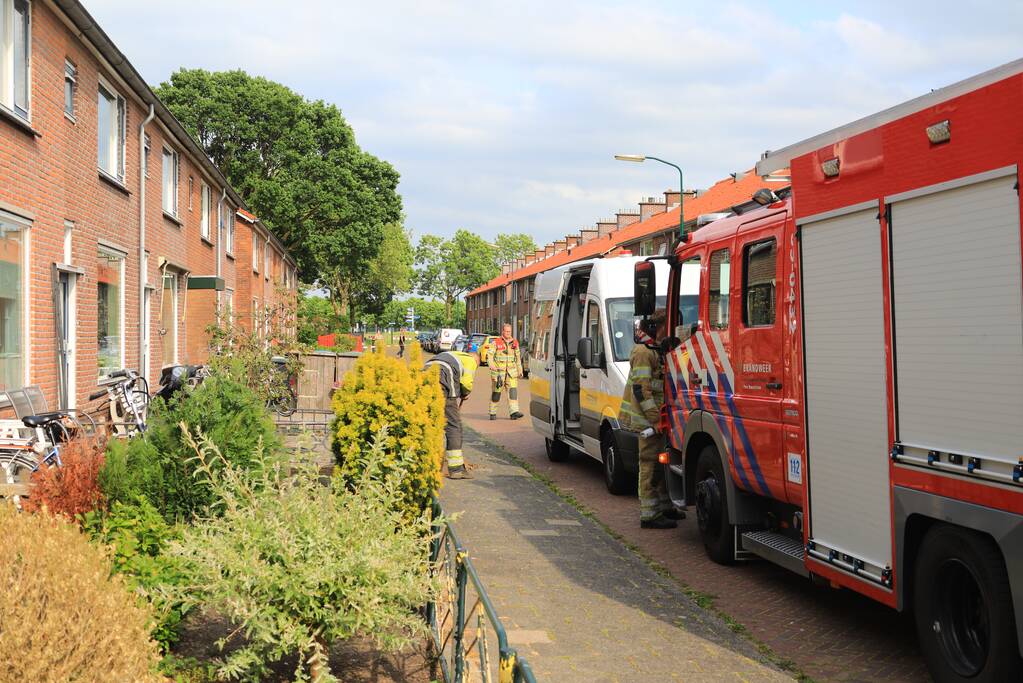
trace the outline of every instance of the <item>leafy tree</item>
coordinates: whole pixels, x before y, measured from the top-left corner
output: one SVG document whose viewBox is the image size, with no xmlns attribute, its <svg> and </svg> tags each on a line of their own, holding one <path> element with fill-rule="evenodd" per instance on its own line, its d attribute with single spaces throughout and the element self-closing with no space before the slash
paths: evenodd
<svg viewBox="0 0 1023 683">
<path fill-rule="evenodd" d="M 495 259 L 499 266 L 502 264 L 513 261 L 526 255 L 533 253 L 537 250 L 537 246 L 532 236 L 526 233 L 516 233 L 512 234 L 499 234 L 494 241 L 495 253 Z"/>
<path fill-rule="evenodd" d="M 336 313 L 328 298 L 307 294 L 299 297 L 297 313 L 297 337 L 299 342 L 303 344 L 316 344 L 318 336 L 335 332 L 344 331 L 347 326 Z"/>
<path fill-rule="evenodd" d="M 356 277 L 353 301 L 355 305 L 350 308 L 350 319 L 354 324 L 356 312 L 374 315 L 380 314 L 384 309 L 385 305 L 397 295 L 411 291 L 414 273 L 413 266 L 415 256 L 409 233 L 403 226 L 397 223 L 390 223 L 384 226 L 379 252 L 366 269 Z"/>
<path fill-rule="evenodd" d="M 200 69 L 181 69 L 155 91 L 200 144 L 260 218 L 281 238 L 298 262 L 300 276 L 306 281 L 319 280 L 328 290 L 336 315 L 351 306 L 358 280 L 378 254 L 387 224 L 401 222 L 401 200 L 397 190 L 399 176 L 393 167 L 358 148 L 353 131 L 336 106 L 320 101 L 309 101 L 283 85 L 239 71 L 211 72 Z"/>
<path fill-rule="evenodd" d="M 501 271 L 494 260 L 493 247 L 478 236 L 461 228 L 448 240 L 432 235 L 425 235 L 421 239 L 416 252 L 416 263 L 420 268 L 418 272 L 418 288 L 421 293 L 443 300 L 445 306 L 445 320 L 452 320 L 453 306 L 460 296 L 493 278 Z"/>
</svg>

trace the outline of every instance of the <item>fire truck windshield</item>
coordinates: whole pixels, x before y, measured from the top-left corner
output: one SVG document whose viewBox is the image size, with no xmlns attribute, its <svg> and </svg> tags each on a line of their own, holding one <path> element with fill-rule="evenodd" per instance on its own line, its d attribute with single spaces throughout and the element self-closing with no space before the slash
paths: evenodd
<svg viewBox="0 0 1023 683">
<path fill-rule="evenodd" d="M 634 345 L 634 334 L 635 324 L 638 319 L 634 314 L 634 300 L 630 298 L 616 298 L 607 301 L 607 314 L 614 358 L 616 362 L 628 361 Z M 656 301 L 656 308 L 664 311 L 666 304 L 666 296 L 657 296 Z"/>
</svg>

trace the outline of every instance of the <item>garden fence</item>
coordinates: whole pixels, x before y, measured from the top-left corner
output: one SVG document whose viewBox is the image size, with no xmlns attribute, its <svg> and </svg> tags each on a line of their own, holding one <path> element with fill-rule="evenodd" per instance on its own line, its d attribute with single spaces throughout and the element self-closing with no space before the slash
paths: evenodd
<svg viewBox="0 0 1023 683">
<path fill-rule="evenodd" d="M 428 605 L 428 618 L 432 632 L 434 651 L 446 683 L 535 683 L 535 678 L 527 661 L 519 656 L 508 644 L 507 634 L 473 565 L 453 529 L 444 517 L 439 502 L 434 502 L 435 533 L 431 553 L 431 564 L 435 575 L 440 581 L 440 591 L 436 601 Z"/>
</svg>

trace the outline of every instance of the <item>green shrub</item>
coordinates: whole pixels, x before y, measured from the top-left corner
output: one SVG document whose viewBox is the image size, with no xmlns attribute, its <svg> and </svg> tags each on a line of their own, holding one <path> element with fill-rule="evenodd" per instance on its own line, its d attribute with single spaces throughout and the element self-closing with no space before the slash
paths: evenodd
<svg viewBox="0 0 1023 683">
<path fill-rule="evenodd" d="M 179 559 L 163 554 L 169 542 L 180 537 L 180 528 L 170 526 L 151 503 L 142 497 L 134 504 L 114 503 L 106 514 L 96 510 L 83 516 L 83 528 L 93 541 L 109 547 L 114 571 L 124 576 L 128 586 L 146 598 L 150 603 L 156 618 L 151 633 L 165 651 L 178 640 L 178 628 L 188 608 L 172 589 L 182 586 L 187 577 Z"/>
<path fill-rule="evenodd" d="M 191 459 L 191 450 L 183 437 L 182 424 L 191 430 L 202 432 L 219 445 L 224 456 L 228 461 L 245 468 L 254 466 L 253 455 L 260 444 L 267 453 L 276 453 L 280 446 L 273 421 L 260 398 L 243 384 L 229 377 L 211 376 L 195 389 L 180 392 L 168 402 L 153 400 L 145 435 L 126 441 L 112 440 L 107 453 L 107 461 L 100 474 L 100 487 L 109 500 L 130 504 L 143 497 L 153 504 L 168 522 L 187 521 L 215 500 L 208 486 L 195 478 L 195 465 Z"/>
<path fill-rule="evenodd" d="M 384 467 L 386 434 L 382 432 L 368 452 L 361 455 L 362 475 L 347 487 L 337 479 L 332 487 L 325 486 L 311 463 L 293 472 L 281 462 L 267 460 L 258 449 L 253 457 L 263 466 L 247 470 L 225 460 L 208 438 L 195 448 L 197 467 L 222 502 L 223 515 L 201 519 L 169 548 L 193 572 L 189 584 L 201 588 L 202 594 L 192 598 L 235 622 L 246 641 L 220 664 L 222 678 L 259 677 L 269 664 L 297 651 L 301 656 L 295 680 L 334 681 L 326 667 L 329 644 L 358 635 L 372 637 L 382 649 L 398 649 L 424 633 L 425 625 L 418 611 L 435 593 L 429 570 L 430 517 L 426 514 L 409 521 L 396 509 L 402 496 L 400 474 Z"/>
<path fill-rule="evenodd" d="M 336 418 L 334 425 L 334 451 L 341 477 L 355 482 L 361 478 L 365 464 L 360 454 L 382 428 L 388 428 L 383 443 L 384 456 L 380 466 L 384 472 L 402 472 L 400 505 L 407 519 L 415 518 L 427 508 L 440 484 L 441 460 L 444 448 L 443 396 L 436 368 L 423 372 L 421 350 L 414 344 L 410 349 L 408 362 L 384 355 L 382 350 L 362 355 L 344 378 L 342 386 L 334 393 L 333 406 Z"/>
<path fill-rule="evenodd" d="M 34 683 L 64 683 L 68 681 L 111 681 L 154 682 L 162 679 L 155 674 L 159 659 L 157 649 L 147 633 L 150 616 L 146 607 L 133 597 L 120 577 L 112 575 L 112 565 L 101 549 L 91 544 L 75 525 L 61 517 L 41 514 L 16 513 L 10 505 L 0 504 L 0 538 L 4 539 L 0 567 L 0 681 L 30 681 Z"/>
</svg>

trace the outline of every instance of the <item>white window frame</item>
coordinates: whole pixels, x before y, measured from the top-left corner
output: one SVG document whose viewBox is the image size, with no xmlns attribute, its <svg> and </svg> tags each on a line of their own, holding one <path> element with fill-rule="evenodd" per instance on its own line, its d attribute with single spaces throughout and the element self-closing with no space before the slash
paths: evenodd
<svg viewBox="0 0 1023 683">
<path fill-rule="evenodd" d="M 224 293 L 224 299 L 222 302 L 222 310 L 226 310 L 227 321 L 233 325 L 235 317 L 234 304 L 234 290 L 231 288 L 225 288 Z"/>
<path fill-rule="evenodd" d="M 236 211 L 230 204 L 224 203 L 224 221 L 225 219 L 224 230 L 225 252 L 228 256 L 233 256 L 235 244 L 235 233 Z"/>
<path fill-rule="evenodd" d="M 102 165 L 100 158 L 102 147 L 98 144 L 97 161 L 98 168 L 107 176 L 123 184 L 126 176 L 127 101 L 104 77 L 100 76 L 97 94 L 97 107 L 100 98 L 104 98 L 104 92 L 112 98 L 113 102 L 115 120 L 111 124 L 111 141 L 116 147 L 111 151 L 113 168 L 107 168 Z"/>
<path fill-rule="evenodd" d="M 22 250 L 20 267 L 21 271 L 21 328 L 19 332 L 21 346 L 22 366 L 22 387 L 29 385 L 31 381 L 30 371 L 31 367 L 31 351 L 29 330 L 31 315 L 31 299 L 30 292 L 31 280 L 29 276 L 30 260 L 30 242 L 32 221 L 21 216 L 0 210 L 0 217 L 6 222 L 16 224 L 22 233 Z"/>
<path fill-rule="evenodd" d="M 161 278 L 161 298 L 167 296 L 166 280 L 170 279 L 173 285 L 170 289 L 170 293 L 172 305 L 173 343 L 173 356 L 170 364 L 177 364 L 179 360 L 179 346 L 180 327 L 179 323 L 180 307 L 179 289 L 181 285 L 181 273 L 169 270 L 162 273 Z M 163 319 L 163 299 L 161 299 L 160 321 L 162 330 L 161 337 L 161 364 L 166 348 L 167 328 L 162 327 Z"/>
<path fill-rule="evenodd" d="M 76 120 L 76 107 L 78 91 L 77 72 L 77 65 L 68 58 L 65 58 L 65 75 L 64 79 L 65 85 L 65 96 L 64 111 L 65 115 L 73 121 Z M 69 104 L 67 98 L 67 84 L 70 83 L 71 95 Z M 70 103 L 70 109 L 68 108 Z"/>
<path fill-rule="evenodd" d="M 211 188 L 203 181 L 200 191 L 200 237 L 209 243 L 210 240 Z"/>
<path fill-rule="evenodd" d="M 150 174 L 149 168 L 151 155 L 151 139 L 148 134 L 144 134 L 143 145 L 143 155 L 144 177 L 149 178 Z"/>
<path fill-rule="evenodd" d="M 120 260 L 120 289 L 118 302 L 120 327 L 119 340 L 119 347 L 120 363 L 122 367 L 126 367 L 126 322 L 125 318 L 126 308 L 126 272 L 127 254 L 118 250 L 100 244 L 97 248 L 97 253 L 103 253 L 109 256 Z M 99 374 L 98 349 L 97 347 L 97 377 L 100 384 L 110 381 L 110 376 Z"/>
<path fill-rule="evenodd" d="M 0 0 L 0 106 L 26 121 L 31 122 L 32 96 L 32 2 L 27 0 L 27 35 L 24 78 L 27 85 L 25 108 L 16 105 L 14 49 L 14 0 Z"/>
<path fill-rule="evenodd" d="M 164 146 L 162 151 L 161 164 L 162 173 L 161 182 L 162 208 L 164 213 L 175 218 L 178 217 L 179 173 L 180 161 L 178 153 L 172 148 Z M 170 195 L 168 198 L 167 173 L 168 171 L 166 161 L 168 157 L 171 159 L 171 186 Z"/>
<path fill-rule="evenodd" d="M 265 280 L 269 281 L 271 272 L 271 264 L 270 243 L 268 239 L 264 243 L 264 276 Z"/>
<path fill-rule="evenodd" d="M 259 273 L 260 249 L 257 238 L 259 235 L 253 228 L 252 233 L 252 246 L 251 250 L 252 254 L 252 262 L 251 264 L 253 272 Z"/>
</svg>

